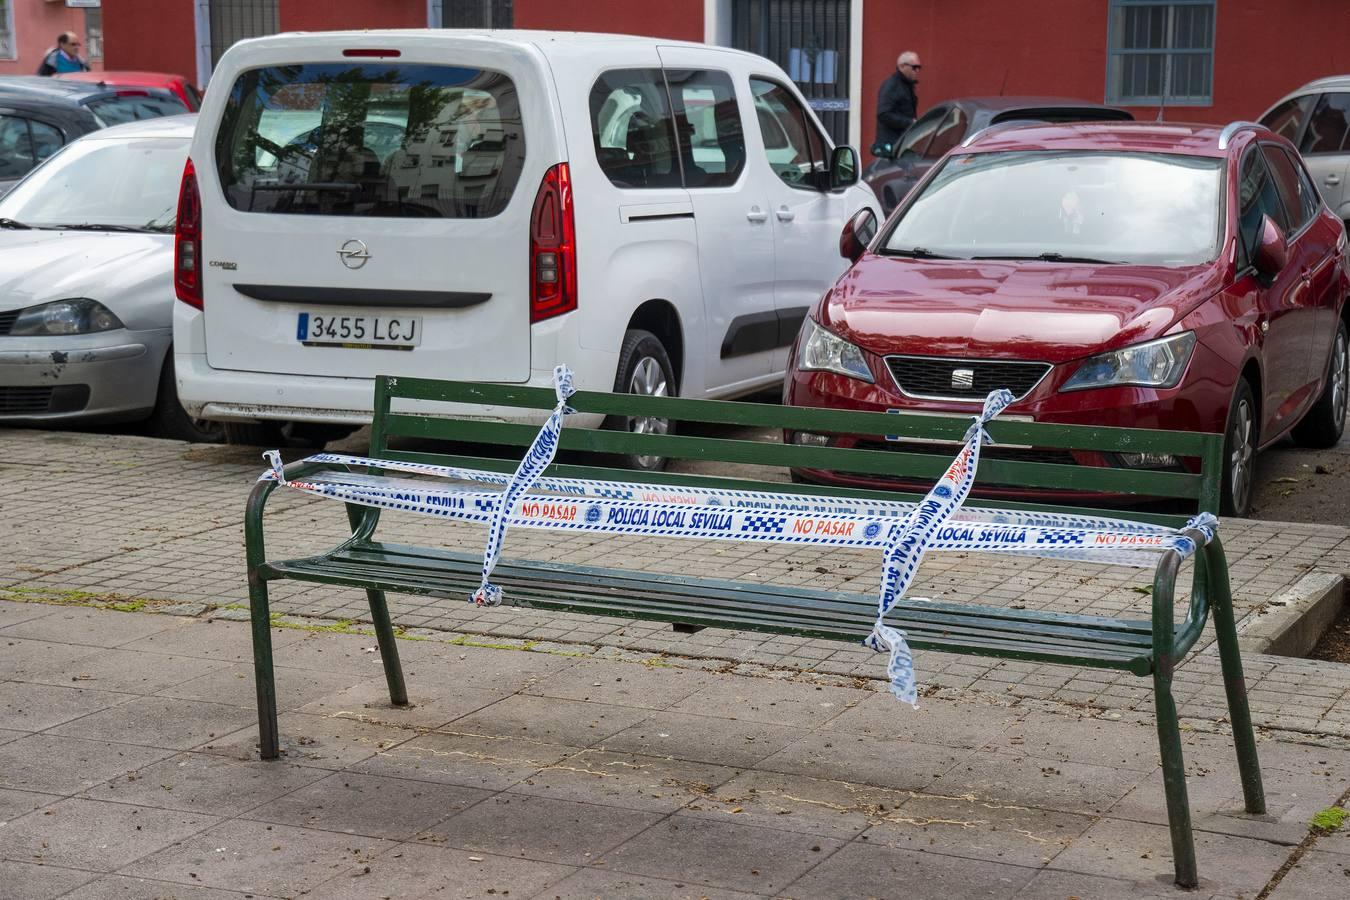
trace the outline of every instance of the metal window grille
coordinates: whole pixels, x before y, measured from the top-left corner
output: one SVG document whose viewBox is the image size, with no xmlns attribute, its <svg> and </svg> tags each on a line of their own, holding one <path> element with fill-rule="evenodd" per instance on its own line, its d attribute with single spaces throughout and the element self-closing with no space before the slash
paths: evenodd
<svg viewBox="0 0 1350 900">
<path fill-rule="evenodd" d="M 432 0 L 430 11 L 432 27 L 459 28 L 481 28 L 504 29 L 513 27 L 513 0 Z"/>
<path fill-rule="evenodd" d="M 211 0 L 209 5 L 211 52 L 211 59 L 213 67 L 228 48 L 240 40 L 274 34 L 280 31 L 277 0 Z"/>
<path fill-rule="evenodd" d="M 1109 102 L 1146 105 L 1151 104 L 1209 105 L 1213 97 L 1214 44 L 1216 0 L 1175 0 L 1161 3 L 1150 0 L 1111 0 L 1108 43 L 1109 48 L 1107 98 Z"/>
<path fill-rule="evenodd" d="M 17 59 L 16 46 L 14 38 L 13 13 L 12 0 L 0 0 L 0 58 L 7 59 Z"/>
<path fill-rule="evenodd" d="M 849 90 L 850 53 L 850 0 L 735 0 L 732 9 L 732 45 L 767 57 L 785 70 L 797 85 L 836 144 L 848 143 L 850 109 Z"/>
<path fill-rule="evenodd" d="M 85 47 L 88 59 L 95 60 L 103 59 L 102 8 L 85 8 L 84 15 Z"/>
</svg>

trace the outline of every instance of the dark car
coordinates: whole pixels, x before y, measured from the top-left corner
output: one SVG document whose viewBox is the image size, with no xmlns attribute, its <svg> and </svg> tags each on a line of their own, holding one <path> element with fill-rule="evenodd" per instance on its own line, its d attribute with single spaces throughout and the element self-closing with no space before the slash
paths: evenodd
<svg viewBox="0 0 1350 900">
<path fill-rule="evenodd" d="M 987 132 L 949 154 L 908 196 L 866 249 L 854 235 L 872 226 L 858 218 L 845 232 L 840 251 L 856 262 L 811 310 L 789 359 L 785 401 L 794 406 L 974 414 L 992 389 L 1008 387 L 1017 398 L 1006 413 L 1049 423 L 1209 432 L 1225 435 L 1222 512 L 1243 516 L 1251 507 L 1254 453 L 1289 435 L 1305 447 L 1332 447 L 1344 432 L 1350 375 L 1347 327 L 1350 263 L 1343 221 L 1326 206 L 1292 144 L 1265 128 L 1245 122 L 1224 127 L 1153 123 L 1066 123 L 1014 126 Z M 1005 458 L 1170 471 L 1195 470 L 1194 461 L 1146 452 L 1108 455 L 994 446 L 989 453 Z M 784 436 L 791 443 L 882 449 L 907 445 L 858 435 L 819 435 L 797 432 Z M 870 477 L 811 470 L 798 476 L 834 484 L 870 487 Z"/>
<path fill-rule="evenodd" d="M 997 96 L 961 98 L 938 104 L 916 120 L 894 145 L 873 145 L 874 159 L 863 172 L 863 180 L 872 186 L 887 216 L 908 192 L 945 153 L 988 127 L 1008 122 L 1128 121 L 1134 119 L 1129 111 L 1070 98 Z"/>
<path fill-rule="evenodd" d="M 0 194 L 5 193 L 17 180 L 64 145 L 85 134 L 111 125 L 184 113 L 183 103 L 169 91 L 150 88 L 123 88 L 33 76 L 27 77 L 0 78 Z"/>
</svg>

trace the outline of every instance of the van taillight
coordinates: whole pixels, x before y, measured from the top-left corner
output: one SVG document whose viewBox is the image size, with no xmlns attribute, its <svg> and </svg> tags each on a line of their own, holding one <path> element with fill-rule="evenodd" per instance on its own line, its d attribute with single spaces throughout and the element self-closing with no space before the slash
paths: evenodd
<svg viewBox="0 0 1350 900">
<path fill-rule="evenodd" d="M 572 191 L 568 163 L 558 163 L 545 173 L 536 196 L 531 217 L 530 244 L 530 276 L 531 280 L 530 321 L 534 323 L 575 310 L 577 304 L 576 249 Z"/>
<path fill-rule="evenodd" d="M 201 261 L 201 202 L 193 162 L 188 158 L 182 177 L 176 221 L 174 263 L 174 282 L 177 299 L 199 309 L 203 308 L 202 284 L 200 271 Z"/>
</svg>

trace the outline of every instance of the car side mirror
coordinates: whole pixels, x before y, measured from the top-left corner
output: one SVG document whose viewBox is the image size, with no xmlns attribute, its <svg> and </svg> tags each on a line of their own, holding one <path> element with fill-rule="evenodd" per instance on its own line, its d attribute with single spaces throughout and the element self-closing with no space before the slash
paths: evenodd
<svg viewBox="0 0 1350 900">
<path fill-rule="evenodd" d="M 830 160 L 828 186 L 830 190 L 840 189 L 856 184 L 859 179 L 859 161 L 857 153 L 851 146 L 834 147 Z"/>
<path fill-rule="evenodd" d="M 1256 269 L 1265 277 L 1272 278 L 1285 268 L 1288 262 L 1287 244 L 1279 229 L 1268 216 L 1263 216 L 1256 249 L 1252 261 Z"/>
<path fill-rule="evenodd" d="M 842 231 L 839 245 L 840 255 L 851 263 L 857 262 L 877 232 L 877 218 L 870 208 L 863 208 L 846 223 Z"/>
</svg>

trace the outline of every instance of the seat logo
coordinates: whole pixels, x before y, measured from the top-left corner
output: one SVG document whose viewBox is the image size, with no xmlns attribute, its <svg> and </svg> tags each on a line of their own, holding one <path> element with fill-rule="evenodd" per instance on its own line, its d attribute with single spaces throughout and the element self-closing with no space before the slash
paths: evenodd
<svg viewBox="0 0 1350 900">
<path fill-rule="evenodd" d="M 358 239 L 351 239 L 346 242 L 336 251 L 342 262 L 348 268 L 354 270 L 362 268 L 369 260 L 371 256 L 365 243 Z"/>
<path fill-rule="evenodd" d="M 972 369 L 957 368 L 952 371 L 951 380 L 951 387 L 955 389 L 973 389 L 974 373 Z"/>
</svg>

